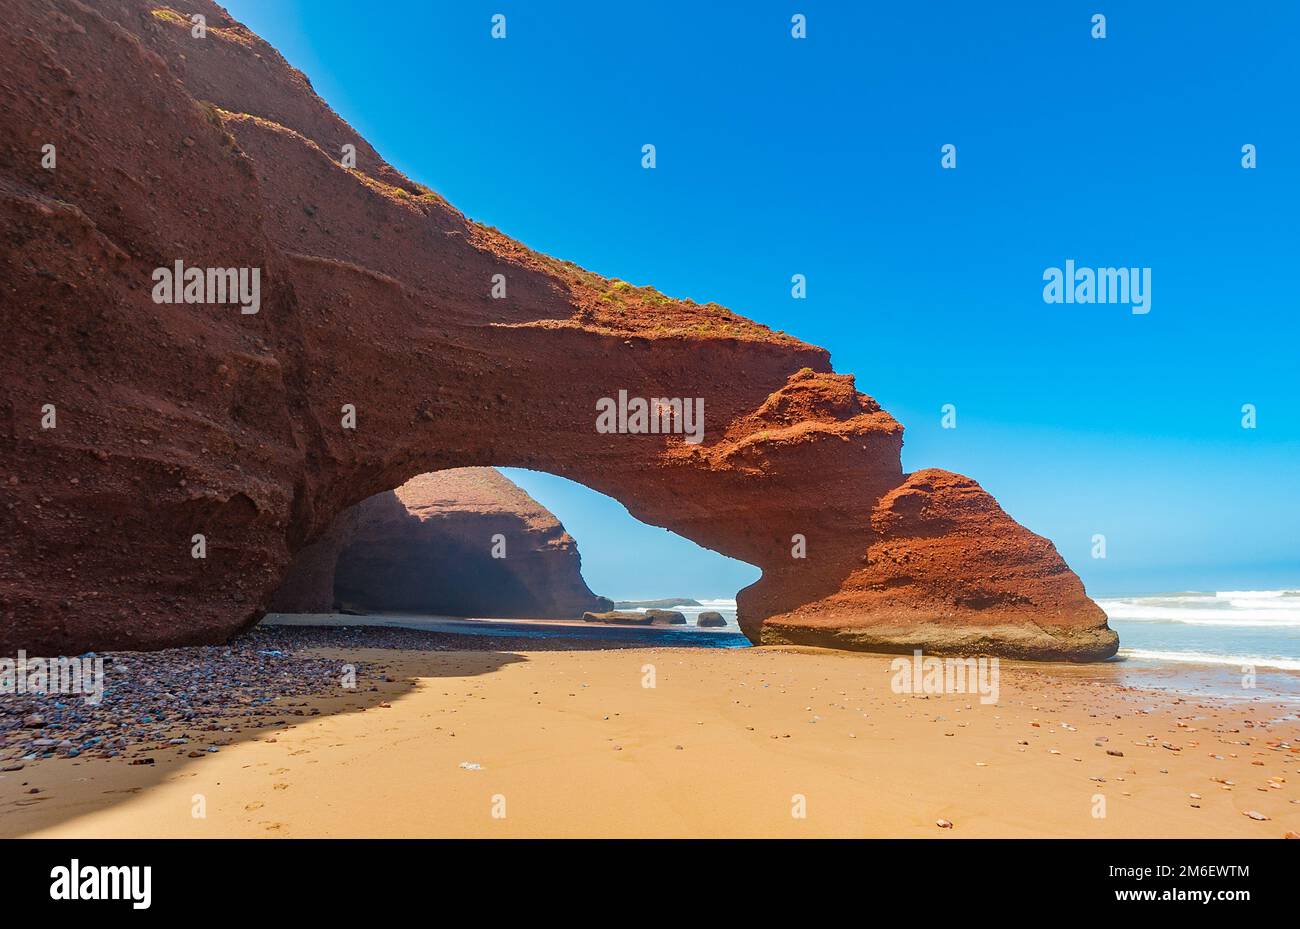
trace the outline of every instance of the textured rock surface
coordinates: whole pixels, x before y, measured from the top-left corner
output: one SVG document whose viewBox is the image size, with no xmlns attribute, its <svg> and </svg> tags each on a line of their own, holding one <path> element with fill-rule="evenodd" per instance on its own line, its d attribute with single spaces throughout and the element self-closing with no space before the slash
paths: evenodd
<svg viewBox="0 0 1300 929">
<path fill-rule="evenodd" d="M 340 510 L 422 473 L 463 466 L 522 466 L 566 476 L 620 500 L 636 517 L 763 568 L 763 579 L 738 594 L 739 622 L 752 640 L 829 642 L 848 647 L 976 647 L 995 653 L 1089 659 L 1113 653 L 1117 639 L 1051 545 L 1010 520 L 973 481 L 935 471 L 909 477 L 900 470 L 901 425 L 830 367 L 829 354 L 713 305 L 674 300 L 539 254 L 466 217 L 386 164 L 275 51 L 206 0 L 170 0 L 166 11 L 142 0 L 0 0 L 0 323 L 5 334 L 0 432 L 0 648 L 54 652 L 215 642 L 256 621 L 296 551 L 323 533 Z M 235 306 L 154 304 L 150 274 L 180 259 L 188 266 L 261 268 L 261 312 L 243 316 Z M 705 441 L 695 446 L 674 435 L 601 434 L 594 429 L 596 402 L 625 389 L 631 396 L 704 398 Z M 193 39 L 187 18 L 207 15 L 208 37 Z M 57 170 L 40 166 L 43 144 L 57 145 Z M 490 298 L 494 274 L 507 278 L 508 299 Z M 336 160 L 347 143 L 357 146 L 355 170 Z M 341 428 L 342 405 L 356 406 L 357 428 Z M 806 538 L 807 559 L 790 558 L 794 535 Z M 57 410 L 57 428 L 41 428 L 44 404 Z M 207 558 L 191 558 L 194 535 L 206 537 Z"/>
<path fill-rule="evenodd" d="M 654 624 L 679 625 L 686 624 L 687 620 L 682 612 L 655 608 L 650 608 L 645 611 L 646 615 L 651 616 Z"/>
<path fill-rule="evenodd" d="M 764 641 L 908 652 L 916 648 L 938 653 L 974 654 L 991 652 L 1016 657 L 1071 659 L 1081 654 L 1102 657 L 1110 653 L 1115 636 L 1105 625 L 1105 614 L 1084 595 L 1083 589 L 1047 540 L 1023 531 L 974 480 L 931 468 L 909 475 L 905 482 L 882 497 L 871 514 L 873 540 L 861 562 L 831 595 L 766 621 Z M 872 617 L 869 625 L 852 621 L 863 614 Z M 972 613 L 981 616 L 978 625 L 969 622 Z"/>
<path fill-rule="evenodd" d="M 340 514 L 326 534 L 296 554 L 282 586 L 269 605 L 277 612 L 319 612 L 340 607 L 360 611 L 411 611 L 455 616 L 577 618 L 586 610 L 611 610 L 613 602 L 592 593 L 582 578 L 577 545 L 554 516 L 508 479 L 492 468 L 464 468 L 417 476 L 396 489 L 370 498 Z"/>
<path fill-rule="evenodd" d="M 652 617 L 647 614 L 635 611 L 616 611 L 590 612 L 583 613 L 582 620 L 585 622 L 615 624 L 620 625 L 651 625 L 654 621 Z"/>
</svg>

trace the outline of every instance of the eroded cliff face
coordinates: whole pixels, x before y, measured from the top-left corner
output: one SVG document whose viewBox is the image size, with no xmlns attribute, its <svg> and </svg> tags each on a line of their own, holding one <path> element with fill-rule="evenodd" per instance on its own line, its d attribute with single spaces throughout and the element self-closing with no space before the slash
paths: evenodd
<svg viewBox="0 0 1300 929">
<path fill-rule="evenodd" d="M 933 470 L 905 476 L 899 464 L 903 427 L 830 365 L 828 353 L 715 306 L 676 300 L 547 257 L 476 223 L 393 169 L 325 105 L 275 51 L 206 0 L 0 1 L 0 321 L 5 335 L 0 458 L 0 647 L 45 653 L 218 641 L 257 620 L 295 552 L 322 534 L 340 510 L 422 473 L 463 466 L 519 466 L 564 475 L 620 500 L 636 517 L 763 568 L 763 579 L 738 594 L 740 622 L 751 639 L 1067 658 L 1096 659 L 1115 653 L 1116 636 L 1052 546 L 1015 523 L 970 479 Z M 188 267 L 261 269 L 261 311 L 248 316 L 232 305 L 155 304 L 151 274 L 180 260 Z M 631 397 L 704 398 L 704 442 L 690 445 L 681 435 L 602 433 L 594 429 L 596 403 L 625 389 Z M 189 14 L 207 16 L 207 37 L 192 37 Z M 356 146 L 356 168 L 339 164 L 344 144 Z M 57 168 L 42 167 L 43 145 L 56 146 Z M 496 274 L 508 281 L 506 299 L 490 296 Z M 356 428 L 343 428 L 343 406 L 355 407 Z M 191 557 L 201 534 L 207 557 Z M 791 557 L 799 536 L 807 557 Z"/>
<path fill-rule="evenodd" d="M 579 619 L 584 611 L 612 610 L 612 602 L 591 592 L 582 577 L 578 546 L 556 518 L 514 483 L 492 468 L 464 468 L 417 476 L 393 491 L 382 493 L 342 512 L 324 535 L 297 553 L 269 609 L 280 612 L 326 612 L 338 608 L 359 611 L 403 611 L 459 616 Z"/>
</svg>

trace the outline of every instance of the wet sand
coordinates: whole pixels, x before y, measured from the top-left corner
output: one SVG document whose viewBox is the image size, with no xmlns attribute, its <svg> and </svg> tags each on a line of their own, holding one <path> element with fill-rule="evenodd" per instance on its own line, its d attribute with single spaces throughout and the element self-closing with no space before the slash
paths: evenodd
<svg viewBox="0 0 1300 929">
<path fill-rule="evenodd" d="M 287 627 L 340 628 L 349 627 L 406 629 L 468 636 L 510 637 L 547 640 L 538 647 L 551 647 L 551 642 L 560 636 L 569 635 L 587 642 L 606 643 L 619 647 L 630 644 L 647 646 L 680 645 L 709 648 L 749 647 L 748 639 L 735 627 L 712 628 L 689 625 L 633 625 L 553 619 L 514 619 L 457 617 L 427 614 L 378 613 L 368 614 L 304 613 L 300 614 L 268 614 L 261 624 L 264 628 Z"/>
<path fill-rule="evenodd" d="M 438 638 L 432 652 L 413 634 L 393 647 L 369 648 L 362 636 L 341 647 L 307 647 L 303 656 L 366 667 L 356 689 L 292 698 L 302 713 L 218 734 L 218 750 L 195 758 L 169 747 L 150 750 L 154 764 L 131 765 L 128 758 L 41 758 L 0 777 L 0 834 L 55 836 L 1048 836 L 1232 836 L 1278 838 L 1300 827 L 1300 730 L 1293 705 L 1273 699 L 1190 699 L 1126 686 L 1119 667 L 1001 663 L 999 703 L 984 706 L 977 695 L 908 695 L 891 690 L 890 657 L 789 648 L 719 649 L 626 647 L 542 651 L 528 641 Z"/>
</svg>

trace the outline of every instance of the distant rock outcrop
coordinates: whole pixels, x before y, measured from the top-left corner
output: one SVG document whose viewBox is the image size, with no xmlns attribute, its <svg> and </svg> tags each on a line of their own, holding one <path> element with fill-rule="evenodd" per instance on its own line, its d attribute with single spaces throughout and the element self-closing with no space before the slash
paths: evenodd
<svg viewBox="0 0 1300 929">
<path fill-rule="evenodd" d="M 703 611 L 697 616 L 696 625 L 699 627 L 722 627 L 726 625 L 726 621 L 722 614 L 716 611 Z"/>
<path fill-rule="evenodd" d="M 659 624 L 674 625 L 685 624 L 687 620 L 682 612 L 662 609 L 652 608 L 645 610 L 645 614 L 651 617 L 654 623 Z"/>
<path fill-rule="evenodd" d="M 642 612 L 630 611 L 590 611 L 584 613 L 582 618 L 584 622 L 601 623 L 621 625 L 651 625 L 654 618 Z"/>
<path fill-rule="evenodd" d="M 688 598 L 663 598 L 665 599 L 645 600 L 615 601 L 615 607 L 619 609 L 656 608 L 665 609 L 680 606 L 700 606 L 699 601 Z"/>
<path fill-rule="evenodd" d="M 379 494 L 343 512 L 325 536 L 298 553 L 269 608 L 275 612 L 366 611 L 404 611 L 460 616 L 574 618 L 587 610 L 610 610 L 612 601 L 592 594 L 581 576 L 577 545 L 554 516 L 508 479 L 492 468 L 463 468 L 417 476 L 394 491 Z"/>
</svg>

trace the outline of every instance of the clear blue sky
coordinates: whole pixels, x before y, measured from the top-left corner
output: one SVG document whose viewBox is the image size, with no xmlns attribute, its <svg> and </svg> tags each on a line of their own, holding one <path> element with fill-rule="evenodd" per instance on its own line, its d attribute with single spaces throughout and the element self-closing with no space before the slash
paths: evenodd
<svg viewBox="0 0 1300 929">
<path fill-rule="evenodd" d="M 1094 594 L 1300 585 L 1300 179 L 1300 4 L 1035 0 L 1006 3 L 654 2 L 228 0 L 227 7 L 310 76 L 318 92 L 402 171 L 440 192 L 464 212 L 537 248 L 610 276 L 725 306 L 831 350 L 834 363 L 906 425 L 905 467 L 939 466 L 973 475 L 1024 525 L 1052 539 Z M 619 506 L 554 478 L 524 478 L 525 487 L 559 514 L 579 541 L 590 585 L 608 594 L 726 596 L 757 575 L 658 530 L 635 526 Z M 1042 272 L 1070 258 L 1080 265 L 1151 267 L 1152 312 L 1134 316 L 1125 306 L 1044 304 Z M 791 13 L 808 15 L 808 39 L 790 38 Z M 792 273 L 808 275 L 808 299 L 790 299 Z M 490 16 L 507 14 L 508 39 L 489 38 Z M 1258 429 L 1240 428 L 1242 403 L 1257 404 Z M 958 168 L 940 169 L 940 146 L 957 145 Z M 640 146 L 655 143 L 659 167 L 642 171 Z M 1107 14 L 1107 39 L 1090 38 L 1092 13 Z M 957 405 L 958 429 L 939 428 L 943 404 Z M 1242 170 L 1241 145 L 1258 146 L 1258 169 Z M 1092 534 L 1107 535 L 1107 559 L 1090 558 Z"/>
</svg>

